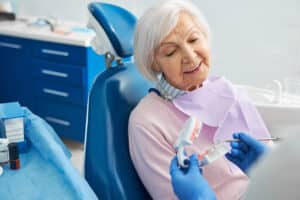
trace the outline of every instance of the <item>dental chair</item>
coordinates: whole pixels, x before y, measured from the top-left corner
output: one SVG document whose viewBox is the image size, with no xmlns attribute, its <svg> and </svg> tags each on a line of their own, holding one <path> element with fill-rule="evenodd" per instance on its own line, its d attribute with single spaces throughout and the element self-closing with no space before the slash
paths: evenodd
<svg viewBox="0 0 300 200">
<path fill-rule="evenodd" d="M 128 120 L 130 113 L 139 101 L 148 91 L 150 84 L 140 76 L 132 60 L 128 59 L 133 56 L 133 38 L 136 19 L 131 13 L 117 6 L 104 3 L 92 3 L 88 6 L 91 16 L 89 26 L 97 32 L 96 41 L 94 45 L 99 45 L 104 44 L 110 53 L 105 53 L 107 69 L 96 78 L 90 92 L 88 103 L 85 146 L 84 176 L 98 197 L 99 199 L 112 200 L 144 200 L 151 199 L 148 193 L 144 188 L 135 170 L 130 158 L 128 143 Z M 100 53 L 105 48 L 102 46 L 96 46 L 96 50 Z M 113 61 L 116 56 L 120 57 L 117 61 Z"/>
</svg>

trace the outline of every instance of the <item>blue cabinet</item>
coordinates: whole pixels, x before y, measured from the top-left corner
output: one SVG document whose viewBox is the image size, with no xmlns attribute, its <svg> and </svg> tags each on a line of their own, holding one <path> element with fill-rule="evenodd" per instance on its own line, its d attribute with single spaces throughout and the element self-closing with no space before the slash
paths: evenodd
<svg viewBox="0 0 300 200">
<path fill-rule="evenodd" d="M 104 57 L 98 55 L 89 47 L 42 41 L 9 36 L 4 35 L 0 35 L 0 72 L 1 76 L 0 81 L 0 102 L 18 101 L 23 105 L 28 107 L 38 115 L 44 118 L 56 131 L 60 136 L 76 140 L 82 142 L 84 141 L 84 133 L 87 102 L 88 93 L 95 77 L 98 73 L 104 70 L 105 66 Z"/>
<path fill-rule="evenodd" d="M 0 37 L 0 72 L 1 76 L 0 81 L 1 93 L 1 101 L 5 102 L 10 101 L 14 101 L 18 100 L 23 103 L 24 103 L 26 96 L 17 94 L 24 94 L 26 88 L 27 82 L 26 84 L 27 77 L 25 77 L 20 79 L 21 74 L 23 73 L 27 65 L 25 57 L 26 57 L 26 41 L 19 39 L 15 39 L 7 37 Z"/>
</svg>

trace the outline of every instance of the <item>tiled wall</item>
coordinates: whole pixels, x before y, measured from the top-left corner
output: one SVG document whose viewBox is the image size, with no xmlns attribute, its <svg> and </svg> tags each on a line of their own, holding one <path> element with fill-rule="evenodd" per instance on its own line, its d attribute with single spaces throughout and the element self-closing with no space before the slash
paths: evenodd
<svg viewBox="0 0 300 200">
<path fill-rule="evenodd" d="M 274 79 L 279 79 L 283 81 L 284 77 L 295 76 L 300 77 L 300 0 L 254 0 L 250 1 L 232 0 L 221 1 L 217 0 L 193 0 L 194 3 L 199 6 L 207 18 L 212 30 L 213 37 L 212 50 L 213 60 L 212 73 L 224 75 L 235 82 L 257 85 L 263 86 L 267 81 Z M 47 16 L 52 15 L 64 19 L 68 19 L 80 21 L 85 21 L 87 17 L 86 6 L 90 0 L 14 0 L 18 2 L 18 13 L 23 14 L 45 15 Z M 113 3 L 125 7 L 130 10 L 138 16 L 149 6 L 161 0 L 108 0 L 103 2 Z"/>
</svg>

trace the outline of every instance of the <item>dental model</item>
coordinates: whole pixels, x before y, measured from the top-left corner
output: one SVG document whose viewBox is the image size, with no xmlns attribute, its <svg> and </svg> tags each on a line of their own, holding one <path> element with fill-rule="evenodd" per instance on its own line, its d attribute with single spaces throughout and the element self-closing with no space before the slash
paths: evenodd
<svg viewBox="0 0 300 200">
<path fill-rule="evenodd" d="M 189 160 L 188 156 L 185 155 L 184 148 L 186 146 L 192 145 L 194 140 L 199 136 L 199 133 L 202 127 L 202 125 L 200 121 L 196 118 L 194 117 L 190 117 L 184 124 L 181 130 L 178 138 L 174 145 L 175 150 L 176 148 L 179 166 L 183 168 L 187 168 L 189 165 Z"/>
<path fill-rule="evenodd" d="M 190 117 L 184 124 L 181 130 L 180 129 L 180 134 L 177 140 L 174 145 L 175 150 L 176 149 L 177 153 L 177 157 L 179 166 L 183 168 L 187 168 L 189 165 L 189 158 L 185 153 L 184 148 L 187 146 L 192 145 L 194 141 L 199 135 L 200 131 L 202 127 L 202 123 L 195 117 Z M 211 163 L 220 158 L 230 150 L 226 142 L 223 142 L 212 146 L 211 148 L 200 153 L 198 153 L 199 167 L 202 167 L 206 165 Z"/>
<path fill-rule="evenodd" d="M 225 155 L 230 150 L 228 146 L 225 142 L 214 145 L 212 148 L 211 148 L 199 154 L 198 153 L 199 167 L 202 167 L 208 164 L 212 164 L 211 163 Z"/>
</svg>

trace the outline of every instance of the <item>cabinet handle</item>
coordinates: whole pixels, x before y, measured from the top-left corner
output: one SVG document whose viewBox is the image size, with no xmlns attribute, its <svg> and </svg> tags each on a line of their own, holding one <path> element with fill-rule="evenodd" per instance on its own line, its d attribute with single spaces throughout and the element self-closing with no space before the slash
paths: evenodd
<svg viewBox="0 0 300 200">
<path fill-rule="evenodd" d="M 67 78 L 68 76 L 68 74 L 66 73 L 54 71 L 52 70 L 42 69 L 41 72 L 43 74 L 53 76 L 64 78 Z"/>
<path fill-rule="evenodd" d="M 69 52 L 61 51 L 54 50 L 48 49 L 42 49 L 42 53 L 47 54 L 53 55 L 64 56 L 66 57 L 69 56 Z"/>
<path fill-rule="evenodd" d="M 20 49 L 23 47 L 21 45 L 17 44 L 2 42 L 0 42 L 0 46 L 14 49 Z"/>
<path fill-rule="evenodd" d="M 69 95 L 69 93 L 64 92 L 51 89 L 45 88 L 43 88 L 43 92 L 48 94 L 64 97 L 68 97 Z"/>
<path fill-rule="evenodd" d="M 46 116 L 45 119 L 50 122 L 58 124 L 65 126 L 69 126 L 72 124 L 70 122 L 65 120 L 59 119 L 54 117 Z"/>
</svg>

